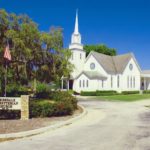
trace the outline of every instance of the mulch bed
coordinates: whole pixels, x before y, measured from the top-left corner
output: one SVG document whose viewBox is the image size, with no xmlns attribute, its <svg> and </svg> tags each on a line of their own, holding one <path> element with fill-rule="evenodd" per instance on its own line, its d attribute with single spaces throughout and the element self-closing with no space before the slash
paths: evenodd
<svg viewBox="0 0 150 150">
<path fill-rule="evenodd" d="M 80 108 L 77 109 L 79 110 L 76 110 L 72 116 L 58 117 L 42 118 L 35 118 L 28 120 L 0 120 L 0 134 L 13 133 L 21 132 L 30 130 L 37 129 L 43 127 L 44 127 L 55 124 L 59 122 L 67 120 L 74 117 L 78 115 L 82 112 L 82 109 Z"/>
</svg>

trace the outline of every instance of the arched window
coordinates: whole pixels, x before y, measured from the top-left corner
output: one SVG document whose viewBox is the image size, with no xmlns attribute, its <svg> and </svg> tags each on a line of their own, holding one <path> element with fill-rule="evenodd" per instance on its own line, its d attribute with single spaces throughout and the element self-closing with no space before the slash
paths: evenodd
<svg viewBox="0 0 150 150">
<path fill-rule="evenodd" d="M 111 76 L 111 88 L 113 88 L 113 76 Z"/>
<path fill-rule="evenodd" d="M 87 88 L 88 87 L 88 83 L 89 84 L 87 79 L 86 84 Z"/>
<path fill-rule="evenodd" d="M 80 59 L 82 59 L 82 54 L 80 52 Z"/>
<path fill-rule="evenodd" d="M 79 86 L 81 89 L 81 80 L 79 80 Z"/>
<path fill-rule="evenodd" d="M 102 85 L 102 89 L 104 86 L 104 80 L 101 80 Z"/>
<path fill-rule="evenodd" d="M 135 77 L 133 77 L 133 86 L 135 89 Z"/>
<path fill-rule="evenodd" d="M 129 88 L 129 75 L 127 78 L 127 88 Z"/>
<path fill-rule="evenodd" d="M 130 86 L 132 89 L 132 77 L 130 77 Z"/>
<path fill-rule="evenodd" d="M 83 79 L 83 87 L 85 87 L 85 81 Z"/>
<path fill-rule="evenodd" d="M 117 86 L 119 89 L 120 85 L 120 78 L 118 74 L 117 79 Z"/>
</svg>

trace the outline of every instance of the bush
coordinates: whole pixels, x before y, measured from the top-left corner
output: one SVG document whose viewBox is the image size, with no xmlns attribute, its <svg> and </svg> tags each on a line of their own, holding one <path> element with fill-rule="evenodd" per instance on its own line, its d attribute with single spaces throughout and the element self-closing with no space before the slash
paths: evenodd
<svg viewBox="0 0 150 150">
<path fill-rule="evenodd" d="M 122 91 L 122 94 L 126 95 L 133 94 L 139 94 L 139 91 Z"/>
<path fill-rule="evenodd" d="M 150 94 L 150 90 L 145 90 L 144 89 L 143 94 Z"/>
<path fill-rule="evenodd" d="M 41 82 L 37 83 L 36 92 L 36 97 L 40 99 L 47 98 L 49 97 L 50 89 L 49 89 L 47 84 L 43 83 L 39 83 Z"/>
<path fill-rule="evenodd" d="M 0 119 L 20 119 L 21 115 L 21 111 L 19 110 L 0 110 Z"/>
<path fill-rule="evenodd" d="M 81 91 L 81 94 L 79 95 L 84 96 L 106 96 L 111 95 L 115 95 L 118 93 L 115 91 Z"/>
<path fill-rule="evenodd" d="M 25 87 L 18 84 L 11 84 L 7 85 L 7 96 L 12 97 L 20 97 L 22 95 L 28 95 L 29 93 L 28 94 L 28 89 Z"/>
<path fill-rule="evenodd" d="M 71 95 L 67 92 L 64 92 L 57 91 L 48 93 L 49 95 L 49 99 L 52 99 L 52 101 L 48 100 L 34 100 L 30 101 L 30 117 L 45 117 L 58 116 L 71 115 L 76 108 L 77 110 L 77 102 L 76 98 Z"/>
<path fill-rule="evenodd" d="M 42 102 L 38 100 L 34 100 L 36 101 L 32 101 L 31 100 L 29 109 L 30 111 L 30 117 L 49 117 L 54 115 L 54 111 L 55 109 L 53 104 L 51 103 L 50 102 L 50 101 L 43 100 L 43 102 Z"/>
<path fill-rule="evenodd" d="M 30 99 L 29 107 L 30 113 L 29 111 L 30 117 L 30 118 L 35 117 L 45 117 L 58 116 L 62 116 L 69 115 L 73 114 L 74 110 L 78 109 L 77 108 L 77 102 L 76 98 L 72 96 L 72 95 L 67 92 L 64 92 L 57 91 L 53 92 L 48 92 L 49 98 L 48 100 L 44 100 L 40 99 L 32 100 Z M 15 119 L 19 119 L 20 117 L 20 111 L 8 110 L 2 110 L 0 113 L 1 118 L 0 119 L 4 119 L 5 118 L 10 119 L 8 118 Z"/>
</svg>

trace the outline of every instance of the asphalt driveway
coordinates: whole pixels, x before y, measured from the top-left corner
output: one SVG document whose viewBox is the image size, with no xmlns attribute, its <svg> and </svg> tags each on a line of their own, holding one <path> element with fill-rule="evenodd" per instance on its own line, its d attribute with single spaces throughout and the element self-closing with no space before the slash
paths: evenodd
<svg viewBox="0 0 150 150">
<path fill-rule="evenodd" d="M 144 106 L 150 105 L 150 100 L 141 101 L 135 102 L 115 102 L 97 101 L 92 99 L 90 100 L 80 100 L 80 104 L 81 104 L 87 109 L 88 113 L 85 117 L 73 123 L 61 128 L 39 135 L 31 137 L 8 142 L 0 143 L 0 150 L 20 150 L 18 149 L 25 150 L 150 150 L 150 109 Z"/>
</svg>

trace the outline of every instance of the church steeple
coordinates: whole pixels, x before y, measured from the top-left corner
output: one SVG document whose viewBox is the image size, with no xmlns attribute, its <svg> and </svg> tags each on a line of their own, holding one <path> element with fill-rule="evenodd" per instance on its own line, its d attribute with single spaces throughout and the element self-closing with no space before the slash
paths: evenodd
<svg viewBox="0 0 150 150">
<path fill-rule="evenodd" d="M 71 43 L 69 47 L 69 49 L 78 49 L 83 50 L 83 45 L 81 43 L 81 36 L 79 32 L 78 16 L 78 9 L 76 12 L 75 25 L 73 35 L 72 33 Z"/>
<path fill-rule="evenodd" d="M 71 52 L 71 56 L 69 60 L 70 60 L 71 64 L 75 65 L 74 66 L 74 68 L 71 74 L 72 79 L 73 79 L 79 75 L 83 70 L 84 64 L 86 57 L 86 53 L 83 49 L 83 45 L 81 43 L 81 36 L 79 32 L 78 16 L 78 9 L 76 12 L 75 22 L 74 29 L 71 39 L 71 45 L 70 43 L 69 48 Z"/>
<path fill-rule="evenodd" d="M 79 34 L 78 23 L 78 10 L 76 10 L 76 16 L 75 25 L 74 34 Z"/>
</svg>

